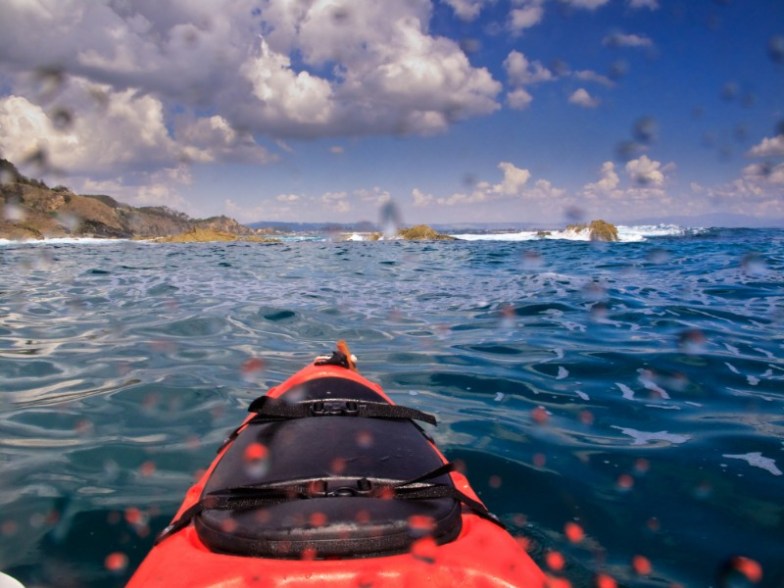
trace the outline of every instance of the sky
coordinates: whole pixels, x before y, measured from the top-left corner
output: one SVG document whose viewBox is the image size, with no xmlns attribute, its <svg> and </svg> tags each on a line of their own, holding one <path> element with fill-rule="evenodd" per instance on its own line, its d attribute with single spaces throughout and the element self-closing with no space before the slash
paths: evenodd
<svg viewBox="0 0 784 588">
<path fill-rule="evenodd" d="M 167 206 L 197 217 L 225 214 L 243 222 L 376 222 L 391 201 L 405 224 L 472 223 L 530 224 L 545 228 L 599 218 L 618 224 L 709 218 L 726 224 L 784 225 L 784 2 L 778 0 L 263 0 L 2 0 L 0 7 L 0 153 L 29 175 L 83 194 L 108 194 L 133 206 Z"/>
</svg>

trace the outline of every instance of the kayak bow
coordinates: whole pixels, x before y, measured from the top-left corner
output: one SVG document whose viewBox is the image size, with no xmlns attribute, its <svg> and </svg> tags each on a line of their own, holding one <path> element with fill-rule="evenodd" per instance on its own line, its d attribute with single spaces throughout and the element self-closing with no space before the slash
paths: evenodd
<svg viewBox="0 0 784 588">
<path fill-rule="evenodd" d="M 218 456 L 198 482 L 189 489 L 180 508 L 131 579 L 130 588 L 158 586 L 282 586 L 371 587 L 427 586 L 542 587 L 546 578 L 522 547 L 484 506 L 461 473 L 455 470 L 416 421 L 436 424 L 432 415 L 394 404 L 379 386 L 356 372 L 354 359 L 343 342 L 330 357 L 321 357 L 251 404 L 248 416 L 219 449 Z"/>
</svg>

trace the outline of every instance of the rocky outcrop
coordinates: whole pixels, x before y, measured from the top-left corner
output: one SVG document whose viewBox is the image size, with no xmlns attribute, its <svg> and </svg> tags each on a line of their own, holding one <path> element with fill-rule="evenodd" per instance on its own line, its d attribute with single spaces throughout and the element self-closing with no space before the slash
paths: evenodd
<svg viewBox="0 0 784 588">
<path fill-rule="evenodd" d="M 204 219 L 192 219 L 185 214 L 166 207 L 134 207 L 121 203 L 108 195 L 77 195 L 62 185 L 51 189 L 41 181 L 29 179 L 20 174 L 10 162 L 0 158 L 0 238 L 15 239 L 35 239 L 54 237 L 152 238 L 179 234 L 198 229 L 208 230 L 238 236 L 251 236 L 255 234 L 254 230 L 239 224 L 236 220 L 223 216 Z"/>
<path fill-rule="evenodd" d="M 406 240 L 455 240 L 455 238 L 445 234 L 440 233 L 428 225 L 421 224 L 409 228 L 401 229 L 398 232 L 399 237 Z"/>
<path fill-rule="evenodd" d="M 573 224 L 567 226 L 567 230 L 578 232 L 589 231 L 591 241 L 618 241 L 618 231 L 616 226 L 601 219 L 591 221 L 589 224 Z"/>
</svg>

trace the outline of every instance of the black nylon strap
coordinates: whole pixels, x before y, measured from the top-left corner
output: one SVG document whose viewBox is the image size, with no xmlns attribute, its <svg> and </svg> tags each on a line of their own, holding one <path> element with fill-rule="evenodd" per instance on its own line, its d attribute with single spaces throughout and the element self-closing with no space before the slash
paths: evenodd
<svg viewBox="0 0 784 588">
<path fill-rule="evenodd" d="M 366 418 L 380 418 L 400 420 L 418 420 L 436 426 L 438 421 L 435 416 L 413 408 L 381 402 L 359 401 L 352 399 L 337 399 L 302 401 L 298 403 L 289 403 L 281 399 L 262 396 L 252 402 L 248 411 L 257 414 L 248 423 L 244 423 L 233 430 L 216 452 L 219 453 L 238 436 L 240 431 L 248 424 L 256 424 L 274 420 L 282 420 L 323 416 L 356 416 Z M 431 437 L 425 436 L 432 441 Z"/>
<path fill-rule="evenodd" d="M 505 529 L 505 525 L 481 503 L 468 496 L 453 486 L 426 482 L 455 470 L 453 463 L 447 463 L 414 479 L 402 481 L 380 481 L 375 484 L 369 478 L 359 478 L 354 480 L 356 487 L 341 486 L 333 490 L 329 490 L 328 485 L 329 480 L 322 479 L 306 480 L 290 484 L 283 484 L 235 487 L 209 493 L 163 530 L 156 540 L 156 544 L 172 534 L 186 527 L 194 517 L 204 510 L 246 510 L 293 500 L 332 497 L 349 497 L 359 496 L 408 500 L 424 500 L 451 497 L 468 507 L 473 513 Z"/>
<path fill-rule="evenodd" d="M 438 424 L 435 416 L 413 408 L 381 402 L 359 401 L 352 399 L 331 398 L 326 400 L 313 400 L 291 403 L 281 399 L 262 396 L 253 401 L 248 410 L 262 417 L 266 417 L 286 419 L 303 418 L 319 416 L 355 416 L 367 418 L 408 419 L 422 421 L 432 425 Z"/>
<path fill-rule="evenodd" d="M 196 503 L 188 509 L 179 517 L 162 530 L 155 540 L 154 545 L 156 545 L 172 534 L 173 534 L 181 530 L 190 524 L 191 520 L 205 508 L 201 501 Z"/>
</svg>

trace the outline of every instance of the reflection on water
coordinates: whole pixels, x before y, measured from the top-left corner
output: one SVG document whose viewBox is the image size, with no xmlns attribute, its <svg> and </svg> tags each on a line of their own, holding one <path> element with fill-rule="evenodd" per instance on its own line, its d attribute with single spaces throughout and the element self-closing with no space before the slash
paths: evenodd
<svg viewBox="0 0 784 588">
<path fill-rule="evenodd" d="M 784 264 L 781 231 L 720 231 L 596 247 L 580 242 L 350 243 L 151 245 L 142 243 L 18 245 L 0 246 L 5 275 L 0 290 L 0 464 L 0 566 L 33 586 L 121 586 L 173 513 L 197 472 L 208 464 L 226 434 L 243 418 L 247 402 L 344 338 L 350 342 L 364 374 L 377 381 L 399 402 L 438 414 L 440 425 L 432 433 L 449 458 L 463 467 L 483 499 L 516 534 L 527 537 L 533 554 L 549 574 L 567 577 L 574 586 L 593 586 L 600 577 L 630 586 L 727 585 L 761 567 L 764 586 L 782 580 L 784 461 L 783 384 Z"/>
</svg>

